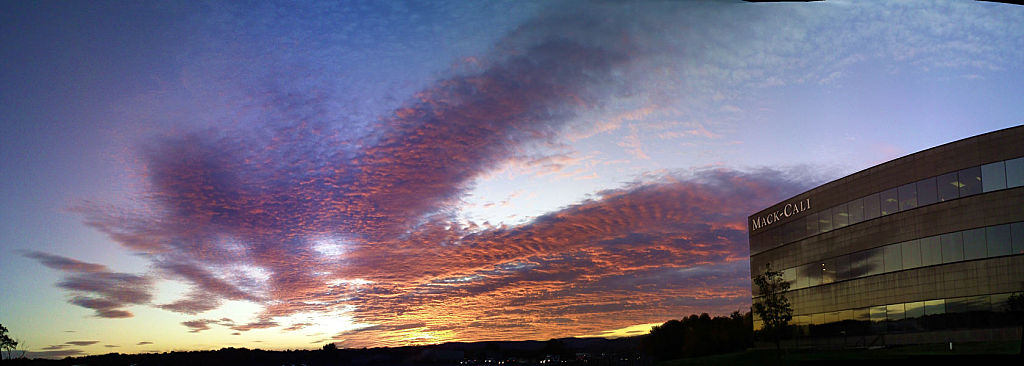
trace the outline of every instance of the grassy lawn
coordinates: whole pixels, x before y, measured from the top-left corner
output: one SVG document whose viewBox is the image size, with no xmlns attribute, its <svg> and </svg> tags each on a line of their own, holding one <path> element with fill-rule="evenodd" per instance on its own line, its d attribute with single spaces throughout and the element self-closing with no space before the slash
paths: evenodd
<svg viewBox="0 0 1024 366">
<path fill-rule="evenodd" d="M 821 350 L 787 350 L 782 357 L 782 365 L 796 365 L 831 360 L 845 361 L 856 360 L 895 360 L 913 358 L 952 356 L 961 357 L 971 355 L 1013 355 L 1019 353 L 1019 346 L 1017 341 L 1010 342 L 991 342 L 963 343 L 955 344 L 952 353 L 948 348 L 948 344 L 933 344 L 902 346 L 897 346 L 875 349 Z M 774 350 L 748 350 L 741 352 L 701 357 L 687 358 L 661 362 L 657 366 L 674 366 L 723 365 L 772 365 L 777 364 L 776 354 Z"/>
</svg>

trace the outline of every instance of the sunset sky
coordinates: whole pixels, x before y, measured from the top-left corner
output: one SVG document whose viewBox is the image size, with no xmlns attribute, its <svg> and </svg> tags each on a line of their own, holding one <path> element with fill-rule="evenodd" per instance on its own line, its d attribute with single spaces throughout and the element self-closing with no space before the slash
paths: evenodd
<svg viewBox="0 0 1024 366">
<path fill-rule="evenodd" d="M 990 2 L 827 2 L 766 4 L 727 2 L 510 1 L 376 2 L 2 1 L 0 7 L 0 322 L 36 357 L 222 348 L 307 349 L 336 341 L 339 347 L 375 347 L 462 341 L 517 340 L 647 333 L 648 325 L 701 312 L 720 314 L 750 310 L 750 288 L 746 216 L 809 188 L 891 159 L 951 141 L 1024 123 L 1024 7 Z"/>
</svg>

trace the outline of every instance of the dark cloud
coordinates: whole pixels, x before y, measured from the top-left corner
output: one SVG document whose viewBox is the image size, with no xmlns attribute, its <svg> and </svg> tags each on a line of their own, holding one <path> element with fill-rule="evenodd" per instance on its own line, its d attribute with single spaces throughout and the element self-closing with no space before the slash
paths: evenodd
<svg viewBox="0 0 1024 366">
<path fill-rule="evenodd" d="M 69 302 L 73 304 L 95 310 L 98 317 L 109 318 L 123 318 L 132 317 L 131 313 L 122 308 L 126 306 L 148 304 L 152 297 L 152 281 L 149 277 L 109 271 L 106 266 L 84 262 L 60 256 L 38 252 L 27 252 L 26 256 L 37 260 L 46 266 L 66 272 L 64 279 L 57 283 L 58 287 L 68 290 L 71 294 Z"/>
<path fill-rule="evenodd" d="M 82 346 L 86 346 L 94 344 L 99 343 L 99 341 L 70 341 L 65 343 L 69 345 Z"/>
<path fill-rule="evenodd" d="M 148 345 L 153 344 L 153 342 L 147 341 L 141 341 L 135 344 L 138 345 Z"/>
<path fill-rule="evenodd" d="M 194 291 L 187 295 L 187 298 L 183 299 L 167 304 L 157 305 L 157 307 L 167 310 L 187 314 L 193 315 L 217 308 L 222 304 L 218 297 L 209 296 L 202 292 Z"/>
<path fill-rule="evenodd" d="M 97 264 L 83 262 L 69 258 L 49 254 L 35 251 L 24 254 L 28 257 L 35 259 L 46 266 L 55 269 L 66 272 L 83 272 L 87 273 L 104 272 L 108 270 L 105 266 Z"/>
<path fill-rule="evenodd" d="M 30 351 L 25 353 L 25 357 L 32 359 L 37 358 L 63 358 L 73 356 L 85 355 L 84 351 L 77 349 L 63 349 L 61 350 L 46 351 L 38 352 L 34 352 Z"/>
</svg>

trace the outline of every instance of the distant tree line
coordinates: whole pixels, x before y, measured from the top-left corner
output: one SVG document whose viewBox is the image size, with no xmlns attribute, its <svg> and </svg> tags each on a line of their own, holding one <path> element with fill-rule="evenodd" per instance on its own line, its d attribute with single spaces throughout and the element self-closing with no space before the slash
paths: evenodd
<svg viewBox="0 0 1024 366">
<path fill-rule="evenodd" d="M 649 355 L 661 360 L 700 356 L 745 350 L 753 345 L 753 321 L 751 312 L 741 313 L 737 311 L 728 316 L 717 316 L 713 318 L 706 313 L 694 315 L 678 320 L 671 320 L 659 326 L 653 327 L 649 334 L 642 340 L 643 351 Z"/>
</svg>

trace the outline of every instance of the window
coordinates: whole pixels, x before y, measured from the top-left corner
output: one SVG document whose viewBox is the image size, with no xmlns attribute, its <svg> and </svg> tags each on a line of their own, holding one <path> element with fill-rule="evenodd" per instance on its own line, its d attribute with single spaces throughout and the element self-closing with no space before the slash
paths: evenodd
<svg viewBox="0 0 1024 366">
<path fill-rule="evenodd" d="M 820 266 L 820 264 L 814 263 L 800 266 L 798 272 L 798 283 L 800 283 L 801 287 L 807 287 L 820 285 L 822 282 L 822 276 Z"/>
<path fill-rule="evenodd" d="M 1009 297 L 1013 294 L 1006 293 L 1002 294 L 995 294 L 991 295 L 991 300 L 992 310 L 997 312 L 1001 312 L 1010 311 Z"/>
<path fill-rule="evenodd" d="M 837 273 L 836 263 L 836 259 L 823 260 L 820 266 L 820 270 L 822 277 L 822 284 L 827 284 L 835 282 Z"/>
<path fill-rule="evenodd" d="M 899 210 L 901 211 L 910 209 L 914 208 L 918 206 L 917 192 L 915 183 L 911 183 L 899 187 L 898 192 Z"/>
<path fill-rule="evenodd" d="M 843 204 L 832 208 L 833 220 L 833 228 L 836 229 L 844 227 L 849 224 L 849 216 L 847 210 L 847 205 Z"/>
<path fill-rule="evenodd" d="M 960 313 L 968 311 L 968 298 L 964 297 L 958 298 L 946 299 L 945 304 L 947 313 Z"/>
<path fill-rule="evenodd" d="M 1010 188 L 1024 186 L 1024 157 L 1005 161 L 1007 187 Z"/>
<path fill-rule="evenodd" d="M 822 210 L 818 215 L 819 229 L 821 233 L 827 232 L 832 230 L 832 216 L 831 209 Z"/>
<path fill-rule="evenodd" d="M 866 276 L 869 271 L 865 268 L 867 267 L 866 261 L 868 254 L 865 250 L 860 252 L 856 252 L 849 255 L 850 260 L 849 265 L 850 265 L 849 278 L 857 278 L 861 277 Z"/>
<path fill-rule="evenodd" d="M 876 193 L 863 198 L 864 208 L 864 219 L 868 220 L 876 218 L 880 216 L 880 209 L 879 194 Z"/>
<path fill-rule="evenodd" d="M 929 237 L 920 239 L 921 253 L 921 262 L 922 266 L 927 266 L 941 264 L 942 262 L 942 255 L 940 242 L 940 238 L 936 236 Z"/>
<path fill-rule="evenodd" d="M 783 280 L 789 283 L 791 289 L 795 289 L 799 288 L 797 281 L 796 268 L 787 268 L 782 271 L 783 275 Z"/>
<path fill-rule="evenodd" d="M 802 238 L 804 227 L 805 226 L 803 222 L 795 221 L 793 222 L 789 222 L 783 225 L 783 229 L 784 241 L 786 243 L 798 240 Z"/>
<path fill-rule="evenodd" d="M 905 309 L 904 304 L 900 304 L 894 304 L 886 306 L 886 316 L 887 320 L 892 321 L 896 321 L 905 319 Z"/>
<path fill-rule="evenodd" d="M 852 316 L 851 320 L 862 322 L 871 321 L 870 312 L 870 308 L 859 308 L 852 310 Z"/>
<path fill-rule="evenodd" d="M 887 319 L 887 307 L 883 305 L 881 306 L 874 306 L 870 308 L 870 318 L 871 322 L 883 322 Z"/>
<path fill-rule="evenodd" d="M 849 255 L 845 255 L 839 257 L 835 259 L 836 269 L 836 281 L 841 281 L 851 279 L 850 269 L 851 265 L 850 262 L 851 260 Z"/>
<path fill-rule="evenodd" d="M 905 304 L 905 318 L 908 319 L 918 318 L 925 315 L 925 302 L 921 301 L 922 302 L 913 302 Z"/>
<path fill-rule="evenodd" d="M 938 193 L 936 183 L 936 178 L 932 177 L 916 182 L 918 205 L 923 206 L 938 202 Z"/>
<path fill-rule="evenodd" d="M 1003 161 L 989 164 L 981 166 L 982 180 L 982 186 L 983 192 L 989 192 L 1006 188 L 1006 184 L 1005 165 Z"/>
<path fill-rule="evenodd" d="M 901 243 L 902 259 L 902 268 L 907 269 L 916 268 L 921 266 L 921 255 L 920 240 L 913 240 Z"/>
<path fill-rule="evenodd" d="M 963 249 L 962 232 L 956 232 L 954 233 L 944 234 L 940 236 L 942 255 L 942 263 L 949 263 L 963 260 Z"/>
<path fill-rule="evenodd" d="M 871 249 L 863 252 L 865 253 L 864 264 L 865 276 L 869 276 L 882 273 L 884 266 L 883 252 L 882 248 Z"/>
<path fill-rule="evenodd" d="M 959 193 L 960 197 L 964 197 L 975 194 L 982 193 L 981 176 L 981 172 L 980 167 L 974 167 L 965 169 L 958 172 L 959 188 Z"/>
<path fill-rule="evenodd" d="M 884 272 L 890 272 L 902 270 L 901 244 L 891 244 L 883 247 L 884 268 Z"/>
<path fill-rule="evenodd" d="M 984 258 L 987 256 L 987 247 L 985 237 L 985 228 L 979 228 L 964 231 L 962 235 L 963 239 L 964 255 L 964 259 L 968 260 Z"/>
<path fill-rule="evenodd" d="M 945 300 L 941 299 L 936 300 L 924 301 L 925 315 L 936 315 L 945 314 Z"/>
<path fill-rule="evenodd" d="M 818 226 L 818 213 L 812 213 L 806 217 L 805 221 L 806 229 L 806 233 L 809 237 L 820 233 Z"/>
<path fill-rule="evenodd" d="M 899 210 L 897 189 L 895 188 L 879 193 L 879 197 L 881 210 L 881 215 L 886 215 L 895 213 Z"/>
<path fill-rule="evenodd" d="M 1011 253 L 1011 242 L 1010 225 L 999 225 L 997 226 L 991 226 L 986 228 L 987 253 L 989 257 L 1008 255 Z"/>
<path fill-rule="evenodd" d="M 992 310 L 990 299 L 989 295 L 983 295 L 979 296 L 974 296 L 966 298 L 967 304 L 967 311 L 972 312 L 987 312 Z"/>
<path fill-rule="evenodd" d="M 822 313 L 811 314 L 811 324 L 814 325 L 820 325 L 825 323 L 825 315 L 826 314 Z"/>
<path fill-rule="evenodd" d="M 955 199 L 959 197 L 959 184 L 957 179 L 957 175 L 954 171 L 953 173 L 944 174 L 937 177 L 937 181 L 939 201 L 945 201 Z"/>
<path fill-rule="evenodd" d="M 835 312 L 825 313 L 825 324 L 836 323 L 840 321 L 841 321 L 841 312 Z"/>
<path fill-rule="evenodd" d="M 849 224 L 852 225 L 860 222 L 864 220 L 864 212 L 863 199 L 857 199 L 850 202 L 847 205 L 849 216 Z"/>
<path fill-rule="evenodd" d="M 1024 223 L 1011 223 L 1011 230 L 1012 246 L 1011 248 L 1012 254 L 1019 254 L 1024 253 Z"/>
</svg>

